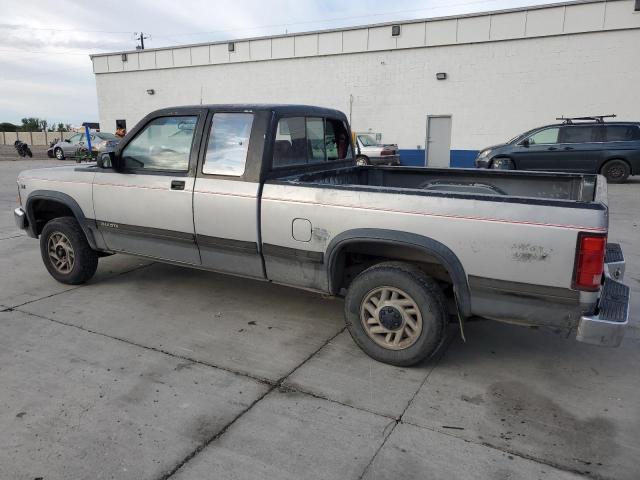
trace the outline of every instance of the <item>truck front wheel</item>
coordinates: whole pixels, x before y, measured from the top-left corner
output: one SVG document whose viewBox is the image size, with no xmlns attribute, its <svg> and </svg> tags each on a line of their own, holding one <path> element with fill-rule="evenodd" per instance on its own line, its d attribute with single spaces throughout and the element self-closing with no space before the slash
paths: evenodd
<svg viewBox="0 0 640 480">
<path fill-rule="evenodd" d="M 385 262 L 369 268 L 356 277 L 350 286 L 345 301 L 345 316 L 347 327 L 353 339 L 363 351 L 376 360 L 398 366 L 409 366 L 418 363 L 434 354 L 443 343 L 448 319 L 444 294 L 438 284 L 423 272 L 409 264 L 397 262 Z"/>
<path fill-rule="evenodd" d="M 89 245 L 83 231 L 75 218 L 71 217 L 60 217 L 49 221 L 43 228 L 40 238 L 41 255 L 45 266 L 53 278 L 62 283 L 75 285 L 84 283 L 93 277 L 97 269 L 98 261 L 98 254 Z"/>
</svg>

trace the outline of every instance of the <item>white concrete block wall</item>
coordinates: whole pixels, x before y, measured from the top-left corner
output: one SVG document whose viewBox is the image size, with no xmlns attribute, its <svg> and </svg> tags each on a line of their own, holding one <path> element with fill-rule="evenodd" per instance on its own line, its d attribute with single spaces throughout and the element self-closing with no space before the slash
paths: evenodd
<svg viewBox="0 0 640 480">
<path fill-rule="evenodd" d="M 527 129 L 554 121 L 555 116 L 616 112 L 621 119 L 639 120 L 640 100 L 636 87 L 640 84 L 640 65 L 637 48 L 640 30 L 622 30 L 585 34 L 413 49 L 215 65 L 96 75 L 101 126 L 106 131 L 115 130 L 115 119 L 126 118 L 129 129 L 149 111 L 166 106 L 199 103 L 202 86 L 203 103 L 264 102 L 306 103 L 332 107 L 348 112 L 350 95 L 354 96 L 353 127 L 360 131 L 369 129 L 383 133 L 383 140 L 397 143 L 403 148 L 424 147 L 427 114 L 453 114 L 452 148 L 476 150 L 505 140 Z M 436 81 L 436 72 L 447 72 L 448 80 Z M 146 89 L 155 89 L 156 95 L 146 95 Z"/>
<path fill-rule="evenodd" d="M 227 42 L 130 53 L 130 61 L 122 62 L 120 53 L 94 57 L 101 126 L 107 131 L 115 129 L 115 119 L 126 118 L 129 128 L 153 109 L 173 105 L 200 103 L 201 94 L 204 103 L 307 103 L 333 107 L 349 112 L 349 97 L 353 95 L 353 129 L 381 132 L 385 141 L 398 143 L 401 149 L 425 148 L 426 115 L 452 114 L 452 150 L 475 150 L 503 141 L 527 129 L 554 121 L 555 116 L 616 113 L 622 118 L 638 120 L 640 97 L 635 93 L 640 82 L 640 64 L 637 47 L 640 43 L 640 12 L 633 12 L 634 0 L 613 0 L 577 3 L 468 16 L 402 23 L 400 37 L 391 36 L 392 24 L 235 41 L 235 51 L 229 52 Z M 437 82 L 435 73 L 446 72 L 448 79 Z M 145 94 L 151 88 L 156 95 Z"/>
</svg>

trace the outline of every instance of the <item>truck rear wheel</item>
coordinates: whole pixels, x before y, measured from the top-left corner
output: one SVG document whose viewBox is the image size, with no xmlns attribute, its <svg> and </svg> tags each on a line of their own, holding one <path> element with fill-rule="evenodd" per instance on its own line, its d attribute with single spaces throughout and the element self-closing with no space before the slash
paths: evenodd
<svg viewBox="0 0 640 480">
<path fill-rule="evenodd" d="M 40 238 L 41 255 L 45 266 L 53 278 L 62 283 L 75 285 L 84 283 L 93 277 L 97 269 L 98 261 L 98 254 L 89 245 L 83 231 L 75 218 L 71 217 L 60 217 L 49 221 L 43 228 Z"/>
<path fill-rule="evenodd" d="M 347 327 L 356 344 L 367 354 L 376 360 L 398 366 L 408 366 L 416 364 L 434 354 L 443 343 L 448 319 L 444 294 L 438 284 L 423 272 L 409 264 L 397 262 L 385 262 L 369 268 L 356 277 L 350 286 L 345 301 L 345 316 Z"/>
</svg>

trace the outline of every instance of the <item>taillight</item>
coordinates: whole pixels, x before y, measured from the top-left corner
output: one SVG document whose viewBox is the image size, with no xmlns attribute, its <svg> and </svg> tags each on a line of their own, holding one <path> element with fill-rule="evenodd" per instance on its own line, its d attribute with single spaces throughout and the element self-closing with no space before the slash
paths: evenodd
<svg viewBox="0 0 640 480">
<path fill-rule="evenodd" d="M 585 233 L 579 233 L 573 287 L 580 290 L 595 291 L 599 289 L 603 272 L 607 237 L 602 235 L 596 235 Z"/>
<path fill-rule="evenodd" d="M 394 150 L 384 149 L 381 152 L 381 156 L 391 155 L 395 155 L 395 151 Z"/>
</svg>

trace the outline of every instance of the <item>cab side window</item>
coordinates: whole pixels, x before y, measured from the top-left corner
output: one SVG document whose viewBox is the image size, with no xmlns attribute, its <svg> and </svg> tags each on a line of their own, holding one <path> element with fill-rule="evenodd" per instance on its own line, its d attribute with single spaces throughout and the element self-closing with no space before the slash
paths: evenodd
<svg viewBox="0 0 640 480">
<path fill-rule="evenodd" d="M 188 171 L 189 161 L 195 129 L 197 122 L 197 116 L 176 116 L 174 117 L 163 117 L 157 118 L 148 123 L 124 149 L 122 155 L 125 169 L 136 169 L 170 171 Z"/>
<path fill-rule="evenodd" d="M 529 137 L 529 145 L 548 144 L 554 144 L 558 143 L 559 129 L 558 127 L 552 127 L 540 131 L 534 134 Z"/>
<path fill-rule="evenodd" d="M 291 117 L 280 119 L 277 130 L 274 147 L 273 168 L 297 165 L 313 164 L 336 160 L 342 160 L 352 158 L 351 146 L 348 137 L 348 131 L 345 124 L 339 120 L 310 117 Z"/>
</svg>

